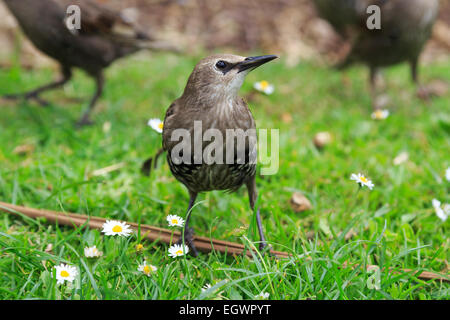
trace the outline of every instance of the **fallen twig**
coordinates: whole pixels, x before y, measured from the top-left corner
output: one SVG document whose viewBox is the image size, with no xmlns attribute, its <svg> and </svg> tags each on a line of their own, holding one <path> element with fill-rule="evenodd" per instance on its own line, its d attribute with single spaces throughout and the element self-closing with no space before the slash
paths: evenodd
<svg viewBox="0 0 450 320">
<path fill-rule="evenodd" d="M 107 219 L 99 217 L 76 214 L 29 208 L 0 202 L 0 210 L 9 213 L 16 214 L 18 212 L 32 218 L 45 218 L 50 222 L 56 222 L 61 225 L 76 227 L 84 225 L 93 229 L 101 229 Z M 198 236 L 194 236 L 194 243 L 199 251 L 208 253 L 214 250 L 223 253 L 234 255 L 239 255 L 244 253 L 248 256 L 252 256 L 251 252 L 247 249 L 242 244 L 214 239 Z M 147 239 L 151 241 L 160 241 L 167 244 L 171 242 L 173 232 L 173 237 L 172 242 L 176 242 L 181 236 L 180 232 L 156 227 L 148 225 L 126 222 L 136 230 L 140 229 L 141 234 Z M 287 258 L 289 254 L 285 252 L 271 251 L 272 254 L 278 257 L 283 257 Z"/>
<path fill-rule="evenodd" d="M 73 227 L 79 227 L 85 225 L 90 228 L 95 229 L 101 229 L 107 219 L 100 217 L 38 209 L 31 208 L 0 202 L 0 211 L 16 215 L 19 213 L 31 218 L 44 218 L 51 222 Z M 205 253 L 216 251 L 227 254 L 236 255 L 245 254 L 251 258 L 252 254 L 244 245 L 237 243 L 198 236 L 194 236 L 194 243 L 198 250 Z M 180 232 L 143 224 L 127 222 L 135 230 L 139 229 L 143 237 L 151 241 L 159 241 L 168 244 L 179 239 L 181 235 Z M 436 272 L 423 271 L 415 276 L 420 279 L 429 280 L 450 281 L 450 276 L 441 274 Z M 272 250 L 271 253 L 275 256 L 281 258 L 287 258 L 293 254 Z M 404 269 L 400 272 L 409 273 L 414 271 L 410 269 Z M 368 265 L 366 269 L 370 270 L 378 266 Z M 390 269 L 390 272 L 400 273 L 397 271 Z M 345 263 L 342 268 L 349 267 Z"/>
</svg>

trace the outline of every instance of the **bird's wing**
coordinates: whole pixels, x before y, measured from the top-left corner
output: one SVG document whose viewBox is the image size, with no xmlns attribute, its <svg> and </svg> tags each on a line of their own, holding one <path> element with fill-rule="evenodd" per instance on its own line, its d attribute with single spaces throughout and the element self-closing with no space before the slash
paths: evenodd
<svg viewBox="0 0 450 320">
<path fill-rule="evenodd" d="M 77 31 L 79 35 L 99 35 L 109 37 L 118 41 L 137 40 L 151 40 L 152 36 L 137 29 L 136 22 L 129 18 L 121 12 L 113 10 L 99 3 L 99 1 L 89 0 L 54 0 L 66 11 L 69 6 L 74 5 L 79 6 L 81 15 L 81 29 Z"/>
<path fill-rule="evenodd" d="M 74 33 L 81 36 L 93 36 L 97 35 L 109 39 L 113 42 L 123 46 L 127 46 L 139 49 L 160 50 L 165 51 L 180 52 L 182 48 L 169 41 L 157 40 L 155 36 L 147 30 L 145 32 L 139 27 L 135 18 L 128 14 L 124 10 L 120 12 L 113 10 L 99 3 L 99 0 L 56 0 L 63 8 L 65 12 L 70 5 L 79 5 L 81 13 L 81 29 Z M 129 8 L 125 10 L 131 10 L 134 8 Z"/>
<path fill-rule="evenodd" d="M 166 152 L 167 151 L 171 150 L 175 143 L 171 140 L 172 131 L 178 127 L 177 120 L 179 118 L 178 114 L 179 108 L 177 101 L 174 101 L 167 110 L 166 113 L 164 120 L 163 131 L 162 135 L 163 139 L 163 148 Z"/>
</svg>

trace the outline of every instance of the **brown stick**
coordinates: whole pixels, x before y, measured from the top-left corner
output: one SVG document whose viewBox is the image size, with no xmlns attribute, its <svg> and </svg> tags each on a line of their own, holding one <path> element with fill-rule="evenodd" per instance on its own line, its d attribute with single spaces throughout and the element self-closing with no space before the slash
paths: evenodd
<svg viewBox="0 0 450 320">
<path fill-rule="evenodd" d="M 93 229 L 101 229 L 107 219 L 94 216 L 90 216 L 72 213 L 68 213 L 36 209 L 0 202 L 0 211 L 12 214 L 20 213 L 31 218 L 46 218 L 48 221 L 72 227 L 79 227 L 83 225 Z M 199 251 L 207 253 L 212 251 L 216 251 L 227 254 L 236 255 L 240 255 L 244 253 L 251 258 L 252 253 L 248 250 L 242 244 L 198 236 L 194 236 L 194 243 Z M 180 232 L 156 227 L 148 225 L 126 222 L 136 230 L 140 228 L 142 236 L 151 241 L 158 241 L 169 244 L 173 235 L 172 241 L 175 242 L 181 236 Z M 449 281 L 449 275 L 444 275 L 434 272 L 424 271 L 416 275 L 419 279 L 428 280 L 434 280 Z M 277 257 L 282 258 L 287 258 L 293 255 L 286 252 L 274 251 L 270 252 Z M 401 272 L 412 272 L 413 270 L 409 269 L 405 269 Z M 368 265 L 367 270 L 376 266 Z"/>
<path fill-rule="evenodd" d="M 99 217 L 82 215 L 78 214 L 35 209 L 0 202 L 0 210 L 9 213 L 15 214 L 19 212 L 31 218 L 45 218 L 51 222 L 55 222 L 59 224 L 74 227 L 78 227 L 84 224 L 93 229 L 101 229 L 107 219 Z M 244 245 L 237 243 L 213 239 L 206 237 L 194 236 L 194 243 L 198 250 L 202 252 L 211 252 L 212 250 L 233 255 L 239 255 L 245 252 L 247 256 L 251 257 L 252 253 L 245 249 Z M 160 241 L 169 245 L 173 234 L 172 242 L 176 242 L 181 236 L 180 232 L 156 227 L 148 225 L 127 222 L 133 229 L 138 230 L 140 226 L 141 233 L 145 238 L 151 241 Z M 285 252 L 271 251 L 272 254 L 278 257 L 288 258 L 289 254 Z"/>
</svg>

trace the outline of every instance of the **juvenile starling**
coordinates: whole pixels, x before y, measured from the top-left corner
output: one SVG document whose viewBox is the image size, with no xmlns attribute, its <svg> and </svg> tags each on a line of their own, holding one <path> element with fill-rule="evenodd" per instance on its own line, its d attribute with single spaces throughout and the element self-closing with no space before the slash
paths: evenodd
<svg viewBox="0 0 450 320">
<path fill-rule="evenodd" d="M 76 67 L 82 69 L 95 79 L 96 85 L 96 91 L 90 102 L 88 107 L 78 122 L 79 125 L 90 124 L 89 116 L 103 90 L 104 82 L 103 70 L 117 59 L 133 53 L 141 49 L 173 49 L 170 45 L 155 40 L 135 27 L 134 23 L 120 13 L 105 8 L 90 0 L 3 0 L 12 13 L 16 18 L 24 33 L 39 50 L 58 61 L 61 68 L 62 75 L 61 79 L 26 93 L 6 96 L 4 98 L 15 99 L 22 98 L 35 100 L 43 106 L 48 103 L 38 96 L 45 91 L 60 87 L 70 80 L 72 76 L 72 69 Z M 67 10 L 70 5 L 77 5 L 80 9 L 80 29 L 71 29 L 66 25 Z"/>
<path fill-rule="evenodd" d="M 252 143 L 250 138 L 243 144 L 236 143 L 236 139 L 232 137 L 227 138 L 226 130 L 231 130 L 244 132 L 256 130 L 254 119 L 245 101 L 238 96 L 238 92 L 247 74 L 255 68 L 276 58 L 274 55 L 270 55 L 244 58 L 240 56 L 226 54 L 210 56 L 202 60 L 197 64 L 189 78 L 182 96 L 173 102 L 166 112 L 163 129 L 163 147 L 167 154 L 167 158 L 172 174 L 187 187 L 190 197 L 184 229 L 184 242 L 190 246 L 194 255 L 198 255 L 193 242 L 193 231 L 189 226 L 189 218 L 198 193 L 214 190 L 236 191 L 241 185 L 245 184 L 248 190 L 250 206 L 254 211 L 257 194 L 255 181 L 256 165 L 256 132 Z M 197 140 L 198 134 L 195 122 L 201 125 L 201 132 L 205 132 L 209 129 L 215 129 L 223 138 L 220 147 L 224 159 L 222 163 L 218 161 L 212 163 L 205 160 L 203 154 L 207 147 L 208 143 L 202 140 Z M 184 154 L 184 149 L 176 155 L 175 149 L 180 145 L 179 139 L 173 138 L 181 130 L 188 132 L 190 139 L 186 141 L 192 151 L 199 147 L 201 160 L 197 158 L 197 154 Z M 256 214 L 261 250 L 266 246 L 259 209 Z M 225 156 L 229 156 L 229 150 L 234 157 L 231 162 L 225 160 Z"/>
<path fill-rule="evenodd" d="M 426 88 L 420 86 L 417 71 L 419 56 L 426 42 L 429 38 L 438 13 L 439 5 L 439 0 L 314 0 L 320 15 L 329 22 L 342 35 L 353 36 L 353 43 L 351 51 L 344 61 L 338 67 L 344 68 L 356 62 L 362 62 L 370 67 L 370 85 L 372 94 L 376 93 L 376 76 L 380 68 L 403 62 L 409 62 L 413 81 L 418 85 L 418 93 L 422 98 L 427 96 Z M 380 29 L 368 29 L 367 20 L 371 14 L 367 13 L 367 8 L 372 5 L 377 5 L 380 9 Z"/>
</svg>

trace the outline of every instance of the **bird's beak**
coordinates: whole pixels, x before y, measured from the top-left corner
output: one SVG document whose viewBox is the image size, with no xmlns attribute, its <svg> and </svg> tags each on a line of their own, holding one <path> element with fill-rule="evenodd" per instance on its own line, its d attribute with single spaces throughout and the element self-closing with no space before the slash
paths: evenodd
<svg viewBox="0 0 450 320">
<path fill-rule="evenodd" d="M 250 71 L 264 64 L 277 58 L 279 57 L 275 55 L 266 55 L 262 56 L 247 57 L 244 61 L 237 63 L 236 67 L 239 69 L 238 73 L 246 70 L 250 69 Z"/>
</svg>

